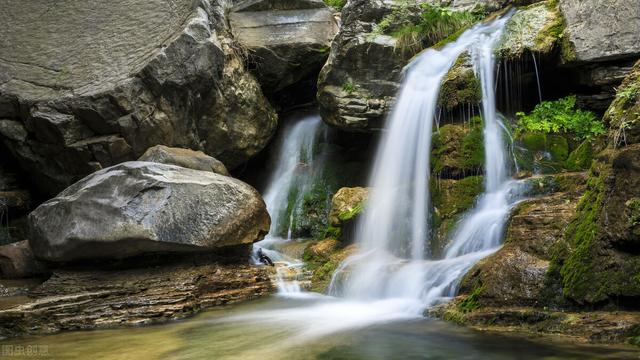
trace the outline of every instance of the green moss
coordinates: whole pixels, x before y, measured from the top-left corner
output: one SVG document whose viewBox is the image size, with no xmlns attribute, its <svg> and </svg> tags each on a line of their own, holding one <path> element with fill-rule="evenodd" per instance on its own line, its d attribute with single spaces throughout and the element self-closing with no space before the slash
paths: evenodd
<svg viewBox="0 0 640 360">
<path fill-rule="evenodd" d="M 547 138 L 547 145 L 546 143 L 547 150 L 550 154 L 552 159 L 555 161 L 563 161 L 567 159 L 569 154 L 569 145 L 567 140 L 564 136 L 550 135 Z"/>
<path fill-rule="evenodd" d="M 479 118 L 473 118 L 468 128 L 461 125 L 449 124 L 440 128 L 433 138 L 432 155 L 432 172 L 437 175 L 447 172 L 454 177 L 462 177 L 468 174 L 475 174 L 483 167 L 484 159 L 483 128 Z"/>
<path fill-rule="evenodd" d="M 546 151 L 546 135 L 542 133 L 536 132 L 527 133 L 523 134 L 522 139 L 522 143 L 525 148 L 530 151 Z"/>
<path fill-rule="evenodd" d="M 578 171 L 583 170 L 589 168 L 593 159 L 593 148 L 591 140 L 585 140 L 568 156 L 566 163 L 566 168 L 571 171 Z"/>
<path fill-rule="evenodd" d="M 439 104 L 447 109 L 452 109 L 458 106 L 468 104 L 478 104 L 482 99 L 481 85 L 468 61 L 468 56 L 461 56 L 443 79 L 441 89 L 439 95 Z"/>
<path fill-rule="evenodd" d="M 594 262 L 598 261 L 598 256 L 594 253 L 597 249 L 595 243 L 599 233 L 599 217 L 605 201 L 605 187 L 604 180 L 608 172 L 601 168 L 594 167 L 587 183 L 587 190 L 581 199 L 578 206 L 577 215 L 567 228 L 565 236 L 572 251 L 568 255 L 561 267 L 560 272 L 562 279 L 564 295 L 580 302 L 588 299 L 592 302 L 603 301 L 607 296 L 605 288 L 596 278 L 596 267 Z"/>
<path fill-rule="evenodd" d="M 463 313 L 468 313 L 477 309 L 481 306 L 479 299 L 484 287 L 476 287 L 470 294 L 456 304 L 459 311 Z"/>
<path fill-rule="evenodd" d="M 328 225 L 324 234 L 324 238 L 328 238 L 339 239 L 341 238 L 341 228 Z"/>
<path fill-rule="evenodd" d="M 364 208 L 364 204 L 365 202 L 364 201 L 359 203 L 350 210 L 338 214 L 338 218 L 343 222 L 349 221 L 362 212 Z"/>
<path fill-rule="evenodd" d="M 341 10 L 344 6 L 346 4 L 347 0 L 323 0 L 326 5 L 334 8 L 338 10 Z"/>
<path fill-rule="evenodd" d="M 474 204 L 477 197 L 483 190 L 483 176 L 471 176 L 458 180 L 448 180 L 451 184 L 448 189 L 444 189 L 438 185 L 438 180 L 432 180 L 432 201 L 435 207 L 437 207 L 440 218 L 446 219 L 470 209 Z"/>
</svg>

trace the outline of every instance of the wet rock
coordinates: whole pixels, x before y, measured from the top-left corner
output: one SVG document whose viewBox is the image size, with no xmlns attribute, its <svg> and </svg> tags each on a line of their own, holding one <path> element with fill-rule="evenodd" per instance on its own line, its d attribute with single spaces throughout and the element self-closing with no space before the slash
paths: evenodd
<svg viewBox="0 0 640 360">
<path fill-rule="evenodd" d="M 483 176 L 468 176 L 458 180 L 432 178 L 430 184 L 432 207 L 433 205 L 433 222 L 434 236 L 431 245 L 431 251 L 434 256 L 439 256 L 447 245 L 447 241 L 452 239 L 453 231 L 461 216 L 475 204 L 477 198 L 483 191 Z"/>
<path fill-rule="evenodd" d="M 195 170 L 208 171 L 222 175 L 229 176 L 229 173 L 226 168 L 221 162 L 214 158 L 205 154 L 201 151 L 194 151 L 189 149 L 177 148 L 173 148 L 161 145 L 157 145 L 148 149 L 138 160 L 179 166 Z"/>
<path fill-rule="evenodd" d="M 270 277 L 269 268 L 244 265 L 220 265 L 216 264 L 196 265 L 177 264 L 159 267 L 113 271 L 56 271 L 50 279 L 27 293 L 31 298 L 19 304 L 0 310 L 0 336 L 5 337 L 49 333 L 65 330 L 108 328 L 116 326 L 137 326 L 145 324 L 154 324 L 187 317 L 208 308 L 256 298 L 269 294 L 274 290 Z"/>
<path fill-rule="evenodd" d="M 428 315 L 438 317 L 483 331 L 492 331 L 513 333 L 517 332 L 534 336 L 546 336 L 557 340 L 559 334 L 572 338 L 581 342 L 610 344 L 615 343 L 625 344 L 635 342 L 637 325 L 640 321 L 640 313 L 631 311 L 587 311 L 583 312 L 573 311 L 556 311 L 548 309 L 525 307 L 490 307 L 482 308 L 469 312 L 463 312 L 460 305 L 469 297 L 463 296 L 452 302 L 430 309 Z M 620 349 L 619 356 L 622 358 L 627 357 L 633 357 L 637 350 L 632 347 Z"/>
<path fill-rule="evenodd" d="M 364 210 L 364 205 L 369 196 L 370 188 L 356 187 L 354 188 L 340 188 L 333 197 L 330 214 L 330 224 L 337 227 L 341 226 L 344 222 L 351 220 Z"/>
<path fill-rule="evenodd" d="M 550 56 L 552 52 L 559 44 L 563 28 L 563 18 L 559 11 L 558 6 L 550 1 L 545 1 L 522 8 L 517 10 L 511 18 L 507 21 L 502 38 L 496 50 L 501 57 L 508 59 L 516 59 L 520 58 L 527 52 L 535 53 L 540 56 Z"/>
<path fill-rule="evenodd" d="M 333 276 L 338 267 L 345 259 L 356 251 L 356 244 L 346 246 L 341 242 L 334 239 L 325 239 L 309 245 L 304 251 L 303 258 L 305 262 L 305 269 L 311 273 L 311 290 L 322 293 L 327 290 Z M 343 277 L 347 276 L 346 272 L 335 276 Z"/>
<path fill-rule="evenodd" d="M 17 242 L 2 246 L 0 246 L 0 278 L 23 278 L 41 275 L 46 273 L 47 269 L 45 265 L 35 259 L 28 240 L 22 240 L 24 241 Z"/>
<path fill-rule="evenodd" d="M 493 306 L 547 306 L 554 300 L 548 294 L 547 274 L 550 264 L 552 249 L 564 241 L 564 233 L 576 212 L 576 208 L 583 186 L 577 186 L 570 191 L 557 193 L 526 201 L 514 210 L 508 223 L 505 244 L 499 251 L 476 264 L 462 280 L 460 292 L 464 294 L 473 294 L 482 307 Z"/>
<path fill-rule="evenodd" d="M 304 79 L 316 77 L 327 57 L 330 43 L 337 31 L 337 26 L 332 11 L 321 1 L 281 1 L 263 0 L 261 1 L 242 1 L 235 4 L 229 15 L 232 31 L 239 42 L 248 49 L 251 61 L 255 66 L 254 72 L 265 93 L 274 94 Z"/>
<path fill-rule="evenodd" d="M 606 60 L 613 60 L 640 56 L 640 44 L 637 40 L 640 32 L 640 8 L 636 0 L 615 0 L 611 1 L 589 0 L 559 0 L 560 8 L 566 20 L 566 27 L 565 36 L 569 42 L 569 48 L 565 56 L 566 60 L 582 62 L 594 62 Z"/>
<path fill-rule="evenodd" d="M 91 174 L 63 191 L 56 197 L 42 204 L 29 215 L 31 245 L 37 257 L 44 260 L 60 262 L 97 258 L 116 259 L 152 253 L 183 252 L 201 252 L 236 246 L 247 246 L 260 239 L 268 232 L 270 221 L 264 202 L 255 189 L 238 180 L 226 176 L 169 165 L 144 162 L 127 162 Z"/>
<path fill-rule="evenodd" d="M 480 122 L 475 118 L 470 125 L 454 124 L 447 124 L 436 131 L 433 138 L 432 155 L 432 173 L 440 178 L 453 179 L 459 179 L 469 176 L 479 175 L 483 173 L 484 159 L 483 130 Z"/>
<path fill-rule="evenodd" d="M 10 1 L 1 15 L 0 45 L 7 50 L 0 64 L 0 138 L 25 171 L 33 175 L 33 180 L 40 189 L 53 195 L 80 178 L 98 169 L 137 158 L 150 146 L 160 144 L 204 150 L 232 168 L 246 161 L 266 145 L 276 129 L 276 116 L 253 77 L 248 73 L 233 46 L 233 40 L 226 25 L 223 4 L 217 1 L 136 1 L 122 0 L 92 4 L 81 4 L 65 0 L 44 6 L 40 1 Z M 29 24 L 40 29 L 36 34 L 23 24 Z"/>
<path fill-rule="evenodd" d="M 640 103 L 640 91 L 638 91 L 638 63 L 634 68 L 618 90 L 615 100 L 605 115 L 605 123 L 609 126 L 608 148 L 594 156 L 587 185 L 587 190 L 578 208 L 578 212 L 567 231 L 567 244 L 558 253 L 555 264 L 559 270 L 555 274 L 562 287 L 565 296 L 580 304 L 627 303 L 636 308 L 640 297 L 640 233 L 637 217 L 637 200 L 640 196 L 640 141 L 637 110 Z"/>
</svg>

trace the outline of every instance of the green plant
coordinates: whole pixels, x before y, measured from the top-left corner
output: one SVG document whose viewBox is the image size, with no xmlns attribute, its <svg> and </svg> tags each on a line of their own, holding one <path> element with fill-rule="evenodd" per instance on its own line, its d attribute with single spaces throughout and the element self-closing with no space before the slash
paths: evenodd
<svg viewBox="0 0 640 360">
<path fill-rule="evenodd" d="M 338 10 L 341 10 L 344 6 L 345 5 L 347 0 L 324 0 L 324 3 L 328 6 L 332 7 Z"/>
<path fill-rule="evenodd" d="M 519 120 L 518 132 L 525 132 L 558 133 L 570 134 L 577 140 L 582 140 L 591 139 L 606 132 L 603 123 L 592 112 L 581 110 L 576 107 L 576 100 L 575 96 L 570 96 L 554 101 L 545 101 L 537 105 L 529 115 L 522 112 L 516 114 Z"/>
<path fill-rule="evenodd" d="M 396 47 L 402 51 L 414 54 L 426 47 L 431 46 L 459 31 L 468 27 L 481 20 L 485 15 L 483 10 L 460 11 L 445 7 L 423 3 L 417 9 L 406 1 L 400 1 L 398 6 L 394 11 L 387 15 L 374 27 L 372 35 L 387 34 L 396 38 Z M 416 17 L 416 10 L 420 13 Z"/>
<path fill-rule="evenodd" d="M 349 80 L 347 81 L 345 81 L 342 86 L 343 91 L 344 91 L 349 94 L 353 93 L 355 90 L 355 85 Z"/>
</svg>

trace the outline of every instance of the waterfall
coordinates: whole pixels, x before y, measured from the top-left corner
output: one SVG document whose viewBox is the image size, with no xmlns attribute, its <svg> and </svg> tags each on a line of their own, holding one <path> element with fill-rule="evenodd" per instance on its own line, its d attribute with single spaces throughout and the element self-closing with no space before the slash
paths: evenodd
<svg viewBox="0 0 640 360">
<path fill-rule="evenodd" d="M 303 200 L 303 196 L 312 185 L 318 173 L 315 169 L 322 169 L 322 156 L 317 156 L 316 149 L 323 127 L 320 117 L 314 114 L 305 116 L 300 119 L 293 118 L 283 132 L 274 159 L 277 165 L 270 176 L 263 197 L 272 220 L 269 232 L 263 240 L 255 244 L 252 259 L 253 263 L 260 264 L 257 254 L 259 248 L 276 263 L 276 283 L 281 294 L 299 293 L 301 291 L 298 281 L 299 274 L 303 264 L 299 259 L 294 259 L 278 251 L 279 247 L 291 240 L 294 213 Z"/>
<path fill-rule="evenodd" d="M 355 299 L 402 299 L 406 301 L 405 310 L 420 313 L 427 307 L 454 295 L 460 278 L 477 261 L 495 251 L 500 242 L 506 217 L 512 203 L 513 186 L 507 180 L 508 167 L 502 127 L 499 122 L 495 105 L 494 57 L 493 51 L 508 17 L 504 17 L 487 24 L 480 24 L 462 34 L 457 40 L 438 51 L 431 49 L 422 53 L 405 68 L 405 79 L 394 110 L 388 121 L 388 131 L 383 135 L 371 177 L 372 194 L 357 233 L 358 252 L 341 264 L 337 272 L 346 272 L 347 276 L 334 276 L 329 293 Z M 444 259 L 430 259 L 426 244 L 430 236 L 429 221 L 429 166 L 432 130 L 441 82 L 458 57 L 465 51 L 471 51 L 475 71 L 482 84 L 482 116 L 484 120 L 485 167 L 485 191 L 478 201 L 477 205 L 461 223 L 451 244 L 447 249 Z"/>
</svg>

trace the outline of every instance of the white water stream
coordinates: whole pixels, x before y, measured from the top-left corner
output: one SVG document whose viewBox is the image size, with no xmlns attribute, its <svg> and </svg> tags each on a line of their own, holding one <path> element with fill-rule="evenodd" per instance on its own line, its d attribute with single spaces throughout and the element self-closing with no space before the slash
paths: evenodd
<svg viewBox="0 0 640 360">
<path fill-rule="evenodd" d="M 329 291 L 331 298 L 317 294 L 318 300 L 307 307 L 249 314 L 235 320 L 256 320 L 298 327 L 296 341 L 301 337 L 316 337 L 343 330 L 366 326 L 376 323 L 421 317 L 425 309 L 454 296 L 461 277 L 478 261 L 499 249 L 507 214 L 518 198 L 518 183 L 508 180 L 509 167 L 503 127 L 498 119 L 495 104 L 494 57 L 493 50 L 502 33 L 507 17 L 485 24 L 480 24 L 462 34 L 458 39 L 438 51 L 431 49 L 422 53 L 407 66 L 403 86 L 379 147 L 370 182 L 373 191 L 356 233 L 358 251 L 342 263 L 334 275 Z M 482 84 L 485 157 L 485 190 L 472 210 L 462 219 L 442 259 L 431 259 L 427 250 L 430 236 L 429 222 L 430 198 L 429 192 L 430 157 L 432 130 L 441 81 L 461 54 L 467 50 L 471 53 L 476 73 Z M 269 191 L 265 197 L 269 203 L 271 196 Z"/>
<path fill-rule="evenodd" d="M 294 212 L 301 204 L 304 195 L 313 185 L 316 176 L 322 175 L 317 170 L 323 167 L 323 157 L 318 155 L 315 148 L 324 129 L 321 119 L 317 114 L 290 119 L 280 139 L 274 159 L 277 165 L 271 175 L 264 192 L 264 199 L 271 218 L 270 230 L 265 239 L 255 244 L 252 259 L 253 263 L 260 264 L 257 254 L 258 248 L 276 264 L 276 283 L 280 294 L 291 295 L 301 293 L 301 286 L 298 280 L 304 263 L 299 259 L 291 258 L 278 249 L 292 240 L 292 226 Z"/>
</svg>

